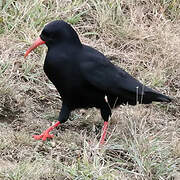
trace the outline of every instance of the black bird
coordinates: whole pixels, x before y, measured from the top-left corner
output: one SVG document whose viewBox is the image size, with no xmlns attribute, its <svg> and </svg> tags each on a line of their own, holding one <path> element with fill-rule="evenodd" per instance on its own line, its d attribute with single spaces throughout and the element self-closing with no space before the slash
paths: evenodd
<svg viewBox="0 0 180 180">
<path fill-rule="evenodd" d="M 67 23 L 61 20 L 57 20 L 52 22 L 51 22 L 44 27 L 40 36 L 26 52 L 25 57 L 34 49 L 41 44 L 47 44 L 48 50 L 44 64 L 44 70 L 47 76 L 57 89 L 62 99 L 62 106 L 57 123 L 49 128 L 40 135 L 35 135 L 33 138 L 45 140 L 54 136 L 48 133 L 55 127 L 62 123 L 66 122 L 72 110 L 79 108 L 88 108 L 95 107 L 100 109 L 101 115 L 104 121 L 103 133 L 100 142 L 103 145 L 106 134 L 108 121 L 111 115 L 111 109 L 119 105 L 123 104 L 136 105 L 137 103 L 144 104 L 152 103 L 152 101 L 163 102 L 171 102 L 171 98 L 160 93 L 142 84 L 126 72 L 113 64 L 101 53 L 93 48 L 81 43 L 76 31 Z"/>
</svg>

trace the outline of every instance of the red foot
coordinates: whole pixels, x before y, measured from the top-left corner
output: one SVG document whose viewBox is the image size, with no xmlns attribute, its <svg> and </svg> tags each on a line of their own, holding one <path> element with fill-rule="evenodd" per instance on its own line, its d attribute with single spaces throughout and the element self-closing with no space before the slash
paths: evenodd
<svg viewBox="0 0 180 180">
<path fill-rule="evenodd" d="M 55 136 L 52 134 L 48 134 L 50 133 L 45 131 L 40 135 L 33 135 L 34 139 L 38 140 L 42 139 L 44 141 L 48 138 L 52 138 Z"/>
<path fill-rule="evenodd" d="M 54 136 L 55 135 L 51 134 L 48 133 L 60 124 L 59 120 L 58 122 L 54 124 L 54 125 L 50 127 L 40 135 L 33 135 L 34 139 L 38 140 L 42 139 L 44 141 L 48 138 L 53 138 Z"/>
</svg>

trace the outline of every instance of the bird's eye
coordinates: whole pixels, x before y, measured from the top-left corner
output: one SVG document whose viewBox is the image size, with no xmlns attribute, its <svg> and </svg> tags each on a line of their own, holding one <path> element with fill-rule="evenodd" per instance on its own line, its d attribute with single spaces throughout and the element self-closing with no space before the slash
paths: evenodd
<svg viewBox="0 0 180 180">
<path fill-rule="evenodd" d="M 42 33 L 43 36 L 49 37 L 50 35 L 51 34 L 47 31 L 43 30 Z"/>
<path fill-rule="evenodd" d="M 41 38 L 47 41 L 48 39 L 48 41 L 53 39 L 53 33 L 51 33 L 45 30 L 43 30 L 41 34 Z"/>
</svg>

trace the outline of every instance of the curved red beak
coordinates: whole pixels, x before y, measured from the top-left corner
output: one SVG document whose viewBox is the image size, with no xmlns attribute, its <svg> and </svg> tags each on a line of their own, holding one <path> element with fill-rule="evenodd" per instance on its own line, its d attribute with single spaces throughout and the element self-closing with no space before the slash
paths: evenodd
<svg viewBox="0 0 180 180">
<path fill-rule="evenodd" d="M 26 58 L 30 52 L 36 48 L 40 45 L 45 44 L 45 40 L 44 42 L 39 36 L 39 38 L 35 40 L 35 41 L 27 50 L 24 56 L 24 58 Z"/>
</svg>

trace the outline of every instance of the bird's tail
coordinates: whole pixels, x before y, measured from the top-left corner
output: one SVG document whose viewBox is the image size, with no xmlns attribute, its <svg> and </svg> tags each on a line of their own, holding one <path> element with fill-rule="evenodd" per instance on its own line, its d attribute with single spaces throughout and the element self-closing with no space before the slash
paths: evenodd
<svg viewBox="0 0 180 180">
<path fill-rule="evenodd" d="M 116 107 L 121 104 L 126 104 L 128 103 L 129 105 L 144 104 L 149 104 L 153 102 L 153 101 L 160 102 L 166 102 L 168 103 L 172 101 L 172 98 L 171 98 L 156 91 L 150 88 L 145 86 L 142 95 L 140 92 L 138 95 L 134 94 L 121 96 L 116 96 L 108 94 L 107 95 L 108 103 L 112 109 L 113 108 Z"/>
<path fill-rule="evenodd" d="M 170 103 L 172 100 L 173 99 L 169 97 L 160 93 L 149 88 L 148 87 L 148 91 L 145 91 L 145 96 L 144 101 L 146 101 L 150 100 L 152 103 L 152 101 L 161 102 L 165 102 Z"/>
<path fill-rule="evenodd" d="M 157 97 L 157 101 L 162 102 L 167 102 L 168 103 L 172 101 L 173 100 L 169 97 L 165 95 L 161 94 L 160 93 Z"/>
</svg>

